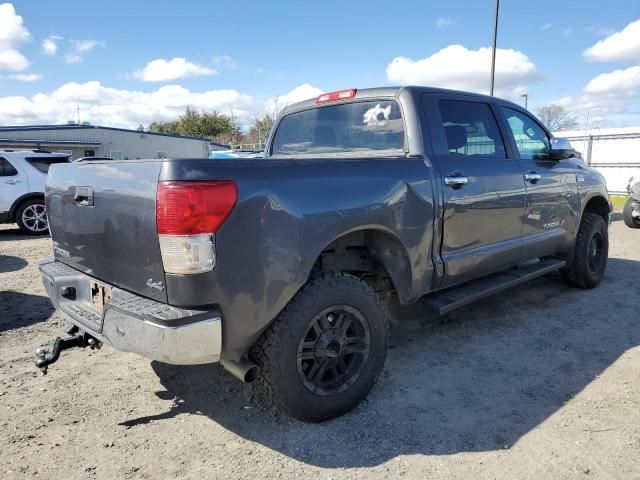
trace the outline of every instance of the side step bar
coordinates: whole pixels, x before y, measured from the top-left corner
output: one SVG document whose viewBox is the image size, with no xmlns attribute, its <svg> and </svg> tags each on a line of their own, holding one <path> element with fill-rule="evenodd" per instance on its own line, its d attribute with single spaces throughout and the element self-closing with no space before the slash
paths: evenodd
<svg viewBox="0 0 640 480">
<path fill-rule="evenodd" d="M 561 268 L 567 264 L 564 260 L 546 259 L 534 263 L 526 264 L 504 272 L 495 274 L 440 292 L 435 293 L 427 297 L 423 301 L 425 305 L 433 309 L 437 314 L 442 315 L 504 290 L 523 283 Z"/>
</svg>

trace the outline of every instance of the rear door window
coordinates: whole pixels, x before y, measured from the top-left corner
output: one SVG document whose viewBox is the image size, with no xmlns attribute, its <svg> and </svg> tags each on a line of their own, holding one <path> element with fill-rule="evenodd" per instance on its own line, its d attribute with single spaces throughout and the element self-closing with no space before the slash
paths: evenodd
<svg viewBox="0 0 640 480">
<path fill-rule="evenodd" d="M 450 100 L 443 100 L 439 102 L 439 106 L 449 154 L 473 157 L 489 157 L 506 158 L 506 153 L 503 141 L 495 118 L 489 105 L 485 103 L 468 101 Z"/>
<path fill-rule="evenodd" d="M 9 161 L 2 157 L 0 157 L 0 176 L 14 176 L 18 174 L 17 170 L 15 168 Z"/>
<path fill-rule="evenodd" d="M 383 154 L 398 155 L 403 154 L 404 138 L 404 124 L 398 104 L 390 100 L 374 100 L 333 105 L 311 109 L 287 115 L 281 121 L 275 134 L 271 155 L 276 156 L 314 156 L 341 155 L 362 156 Z"/>
<path fill-rule="evenodd" d="M 52 164 L 63 163 L 68 163 L 69 160 L 68 157 L 28 157 L 24 159 L 34 167 L 38 170 L 44 173 L 48 173 L 49 168 Z"/>
</svg>

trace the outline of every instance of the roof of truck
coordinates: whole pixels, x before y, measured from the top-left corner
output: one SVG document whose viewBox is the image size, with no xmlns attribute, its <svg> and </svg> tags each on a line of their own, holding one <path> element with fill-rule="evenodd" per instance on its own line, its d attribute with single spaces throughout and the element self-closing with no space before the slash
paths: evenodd
<svg viewBox="0 0 640 480">
<path fill-rule="evenodd" d="M 422 93 L 436 93 L 462 95 L 477 97 L 486 101 L 491 100 L 497 100 L 514 105 L 512 102 L 501 98 L 471 92 L 425 86 L 409 85 L 411 86 L 396 86 L 356 89 L 356 94 L 354 98 L 349 98 L 348 100 L 331 102 L 332 103 L 338 103 L 347 102 L 359 99 L 370 98 L 388 97 L 393 98 L 399 96 L 401 92 L 407 90 Z M 289 113 L 293 111 L 310 107 L 316 105 L 316 101 L 318 97 L 314 97 L 288 106 L 283 109 L 282 114 Z"/>
</svg>

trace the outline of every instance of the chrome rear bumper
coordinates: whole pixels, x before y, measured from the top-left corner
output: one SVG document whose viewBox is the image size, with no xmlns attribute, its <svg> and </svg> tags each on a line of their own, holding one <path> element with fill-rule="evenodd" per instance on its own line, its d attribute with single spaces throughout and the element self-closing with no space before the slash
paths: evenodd
<svg viewBox="0 0 640 480">
<path fill-rule="evenodd" d="M 89 289 L 93 278 L 58 261 L 48 260 L 39 265 L 45 288 L 55 308 L 69 321 L 98 339 L 111 345 L 118 350 L 137 353 L 152 359 L 171 364 L 200 364 L 218 362 L 220 358 L 222 347 L 222 320 L 219 313 L 212 311 L 182 309 L 135 295 L 115 287 L 111 289 L 112 299 L 105 305 L 101 316 L 91 305 Z M 73 296 L 67 293 L 73 288 Z"/>
</svg>

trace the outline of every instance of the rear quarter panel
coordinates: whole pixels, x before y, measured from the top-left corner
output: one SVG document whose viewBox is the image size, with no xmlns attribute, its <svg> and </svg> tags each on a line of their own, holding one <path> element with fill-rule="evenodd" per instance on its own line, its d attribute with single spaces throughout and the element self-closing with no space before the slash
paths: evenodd
<svg viewBox="0 0 640 480">
<path fill-rule="evenodd" d="M 349 232 L 365 229 L 381 230 L 397 238 L 406 250 L 412 269 L 411 291 L 416 295 L 428 288 L 432 273 L 431 250 L 434 214 L 431 169 L 422 158 L 379 158 L 366 160 L 326 159 L 284 160 L 277 159 L 183 160 L 165 163 L 159 180 L 234 180 L 238 183 L 239 201 L 231 216 L 216 234 L 217 265 L 213 272 L 194 276 L 166 275 L 168 302 L 176 305 L 215 304 L 221 308 L 224 320 L 223 325 L 224 348 L 229 358 L 237 357 L 253 344 L 259 335 L 286 305 L 306 281 L 314 264 L 322 250 L 334 240 Z"/>
</svg>

